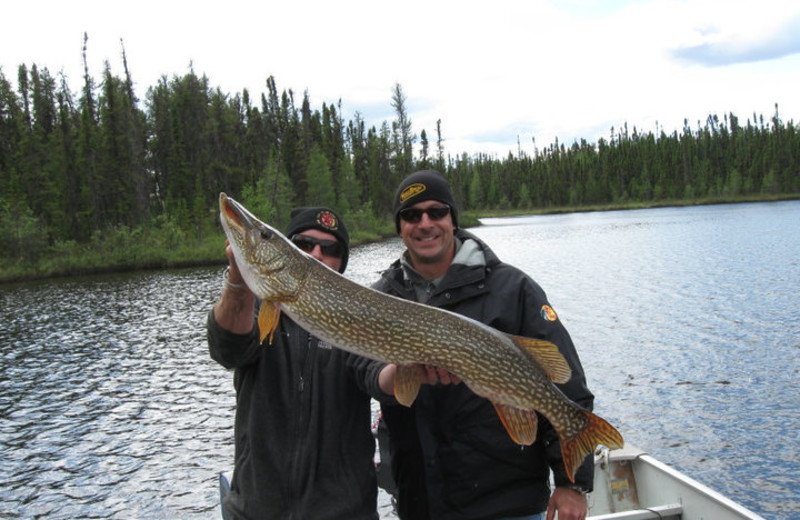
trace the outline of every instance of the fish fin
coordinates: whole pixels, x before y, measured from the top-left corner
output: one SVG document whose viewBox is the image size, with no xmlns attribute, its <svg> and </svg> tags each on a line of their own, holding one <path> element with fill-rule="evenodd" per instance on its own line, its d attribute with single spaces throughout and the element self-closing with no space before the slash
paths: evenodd
<svg viewBox="0 0 800 520">
<path fill-rule="evenodd" d="M 536 362 L 544 369 L 549 379 L 555 383 L 564 384 L 570 380 L 572 372 L 568 364 L 556 345 L 547 341 L 512 335 L 508 335 L 513 342 L 524 351 L 531 355 Z"/>
<path fill-rule="evenodd" d="M 260 307 L 258 317 L 258 324 L 260 340 L 263 344 L 264 339 L 269 335 L 269 344 L 271 345 L 279 320 L 280 314 L 280 309 L 278 305 L 264 301 Z"/>
<path fill-rule="evenodd" d="M 567 474 L 571 482 L 574 482 L 574 473 L 589 454 L 593 453 L 596 447 L 601 444 L 611 449 L 620 449 L 625 445 L 622 436 L 615 428 L 602 418 L 586 410 L 581 410 L 585 416 L 587 422 L 586 426 L 570 438 L 563 437 L 559 433 L 562 456 Z"/>
<path fill-rule="evenodd" d="M 395 397 L 400 404 L 410 407 L 416 398 L 421 384 L 421 376 L 418 367 L 411 365 L 397 365 L 394 383 L 394 391 Z"/>
<path fill-rule="evenodd" d="M 503 425 L 511 438 L 515 443 L 523 445 L 531 445 L 535 440 L 537 435 L 538 419 L 536 412 L 532 410 L 521 409 L 497 403 L 493 403 L 494 406 Z"/>
</svg>

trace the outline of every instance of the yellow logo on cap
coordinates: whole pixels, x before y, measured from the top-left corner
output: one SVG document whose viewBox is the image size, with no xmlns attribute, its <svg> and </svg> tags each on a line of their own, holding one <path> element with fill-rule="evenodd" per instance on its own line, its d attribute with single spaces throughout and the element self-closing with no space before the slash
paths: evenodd
<svg viewBox="0 0 800 520">
<path fill-rule="evenodd" d="M 421 183 L 414 183 L 405 188 L 401 193 L 399 199 L 401 204 L 405 202 L 412 197 L 418 195 L 426 190 L 426 186 Z"/>
</svg>

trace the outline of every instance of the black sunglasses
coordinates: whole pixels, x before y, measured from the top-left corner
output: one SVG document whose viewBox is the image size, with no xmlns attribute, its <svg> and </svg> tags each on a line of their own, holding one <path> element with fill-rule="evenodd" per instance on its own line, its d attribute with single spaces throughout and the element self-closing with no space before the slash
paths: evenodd
<svg viewBox="0 0 800 520">
<path fill-rule="evenodd" d="M 412 208 L 407 208 L 400 211 L 399 215 L 401 219 L 409 223 L 417 223 L 421 221 L 423 214 L 427 214 L 430 220 L 435 221 L 441 220 L 449 214 L 452 209 L 448 206 L 435 206 L 426 209 Z"/>
<path fill-rule="evenodd" d="M 330 240 L 320 239 L 305 235 L 296 234 L 291 237 L 291 240 L 297 247 L 305 252 L 310 253 L 314 250 L 315 246 L 319 245 L 323 255 L 339 258 L 343 258 L 344 248 L 343 244 L 335 240 Z"/>
</svg>

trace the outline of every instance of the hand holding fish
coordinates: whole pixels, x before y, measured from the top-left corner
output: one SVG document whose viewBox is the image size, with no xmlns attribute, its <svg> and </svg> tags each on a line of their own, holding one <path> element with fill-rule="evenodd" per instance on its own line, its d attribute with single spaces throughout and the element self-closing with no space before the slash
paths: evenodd
<svg viewBox="0 0 800 520">
<path fill-rule="evenodd" d="M 230 245 L 226 240 L 226 255 L 229 260 L 229 266 L 224 275 L 225 283 L 220 299 L 214 308 L 214 317 L 218 324 L 224 329 L 237 334 L 248 334 L 253 328 L 253 318 L 255 306 L 255 296 L 244 282 L 236 263 L 233 251 Z"/>
<path fill-rule="evenodd" d="M 442 384 L 444 385 L 459 384 L 462 382 L 460 378 L 454 374 L 446 370 L 428 365 L 416 363 L 411 366 L 416 369 L 420 376 L 420 383 L 432 385 Z M 397 365 L 392 363 L 386 366 L 381 372 L 379 382 L 382 391 L 388 395 L 393 395 L 395 390 L 395 379 L 397 371 Z"/>
<path fill-rule="evenodd" d="M 430 385 L 442 384 L 443 385 L 460 384 L 461 382 L 460 378 L 456 375 L 444 369 L 428 365 L 418 364 L 417 366 L 422 370 L 424 377 L 423 382 Z"/>
</svg>

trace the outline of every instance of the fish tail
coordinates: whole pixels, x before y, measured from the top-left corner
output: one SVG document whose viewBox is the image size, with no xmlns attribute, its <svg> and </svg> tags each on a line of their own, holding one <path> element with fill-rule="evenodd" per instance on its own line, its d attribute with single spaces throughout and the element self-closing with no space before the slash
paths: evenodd
<svg viewBox="0 0 800 520">
<path fill-rule="evenodd" d="M 589 454 L 593 453 L 597 445 L 601 444 L 611 449 L 620 449 L 625 444 L 620 433 L 604 419 L 586 410 L 581 410 L 587 421 L 586 426 L 571 437 L 563 437 L 559 432 L 562 456 L 567 474 L 571 482 L 574 482 L 574 473 Z"/>
</svg>

